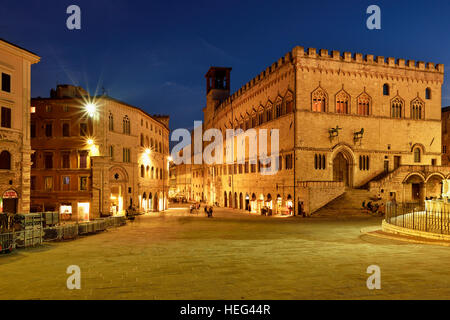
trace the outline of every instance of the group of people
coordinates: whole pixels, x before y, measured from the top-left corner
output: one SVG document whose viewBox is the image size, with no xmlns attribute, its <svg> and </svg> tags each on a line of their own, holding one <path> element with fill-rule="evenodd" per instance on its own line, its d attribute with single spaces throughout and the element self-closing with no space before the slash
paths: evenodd
<svg viewBox="0 0 450 320">
<path fill-rule="evenodd" d="M 366 201 L 363 201 L 362 204 L 362 208 L 363 210 L 367 210 L 370 213 L 375 214 L 384 215 L 385 211 L 385 205 L 382 201 L 381 204 L 376 203 L 372 203 L 372 201 L 368 201 L 366 205 Z"/>
<path fill-rule="evenodd" d="M 205 204 L 204 211 L 208 218 L 212 217 L 213 215 L 213 207 L 211 206 L 206 205 Z M 200 207 L 200 202 L 196 202 L 198 203 L 191 204 L 189 208 L 190 212 L 191 213 L 193 213 L 195 211 L 197 211 L 197 214 Z"/>
</svg>

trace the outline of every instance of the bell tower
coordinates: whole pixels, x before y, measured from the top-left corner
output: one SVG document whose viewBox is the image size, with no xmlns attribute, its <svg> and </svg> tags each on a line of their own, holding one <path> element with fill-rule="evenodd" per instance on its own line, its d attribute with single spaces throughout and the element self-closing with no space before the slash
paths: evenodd
<svg viewBox="0 0 450 320">
<path fill-rule="evenodd" d="M 230 93 L 230 75 L 232 68 L 222 67 L 211 67 L 205 76 L 206 80 L 206 96 L 207 100 L 206 107 L 204 110 L 204 117 L 206 124 L 214 117 L 214 113 L 219 103 L 229 97 Z"/>
</svg>

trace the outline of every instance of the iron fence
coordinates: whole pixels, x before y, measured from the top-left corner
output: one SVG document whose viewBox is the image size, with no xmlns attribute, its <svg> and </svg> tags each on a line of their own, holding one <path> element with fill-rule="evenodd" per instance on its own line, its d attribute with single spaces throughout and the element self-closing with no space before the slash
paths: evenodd
<svg viewBox="0 0 450 320">
<path fill-rule="evenodd" d="M 386 207 L 386 212 L 385 219 L 387 223 L 401 227 L 415 230 L 446 235 L 450 234 L 450 204 L 443 202 L 436 202 L 440 205 L 428 205 L 416 203 L 402 203 L 400 204 L 387 202 Z"/>
</svg>

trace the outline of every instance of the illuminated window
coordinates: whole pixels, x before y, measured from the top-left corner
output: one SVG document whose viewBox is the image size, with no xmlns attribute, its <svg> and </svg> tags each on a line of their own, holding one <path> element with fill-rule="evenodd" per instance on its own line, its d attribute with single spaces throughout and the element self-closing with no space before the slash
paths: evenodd
<svg viewBox="0 0 450 320">
<path fill-rule="evenodd" d="M 371 99 L 365 92 L 358 97 L 357 102 L 358 107 L 357 110 L 358 115 L 361 115 L 366 116 L 370 115 L 370 105 Z"/>
<path fill-rule="evenodd" d="M 312 94 L 312 111 L 315 112 L 326 112 L 326 101 L 327 97 L 325 91 L 320 88 L 317 88 Z"/>
<path fill-rule="evenodd" d="M 336 96 L 336 113 L 340 113 L 345 114 L 349 113 L 349 95 L 344 91 L 340 91 Z"/>
</svg>

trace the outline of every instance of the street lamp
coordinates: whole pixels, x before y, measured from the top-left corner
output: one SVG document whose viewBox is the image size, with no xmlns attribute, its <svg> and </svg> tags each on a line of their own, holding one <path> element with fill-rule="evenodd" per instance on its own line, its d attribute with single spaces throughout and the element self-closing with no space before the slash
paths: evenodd
<svg viewBox="0 0 450 320">
<path fill-rule="evenodd" d="M 96 104 L 92 103 L 87 103 L 85 106 L 86 111 L 89 116 L 90 117 L 94 117 L 94 116 L 96 112 L 97 108 Z"/>
</svg>

